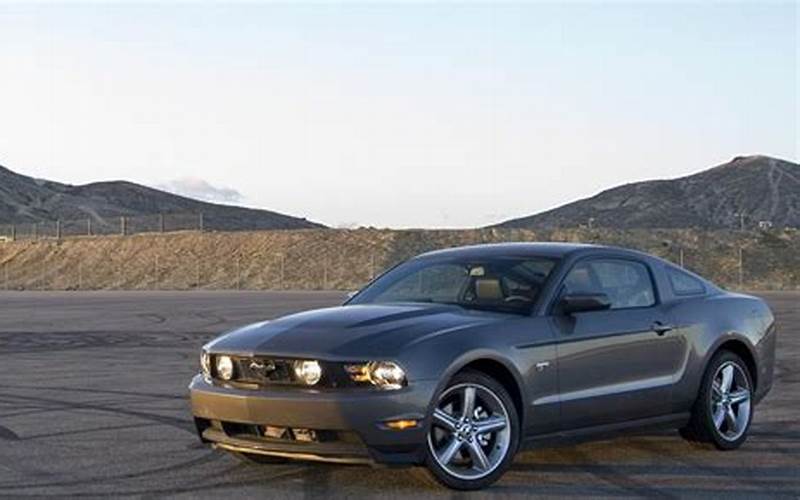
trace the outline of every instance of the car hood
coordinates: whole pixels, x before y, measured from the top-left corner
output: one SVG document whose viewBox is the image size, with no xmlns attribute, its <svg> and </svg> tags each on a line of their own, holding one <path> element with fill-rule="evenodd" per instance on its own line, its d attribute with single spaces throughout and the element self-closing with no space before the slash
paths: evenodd
<svg viewBox="0 0 800 500">
<path fill-rule="evenodd" d="M 353 305 L 314 310 L 282 317 L 278 319 L 254 324 L 232 331 L 209 343 L 206 347 L 214 352 L 247 355 L 264 355 L 294 357 L 305 357 L 338 360 L 368 359 L 375 356 L 392 356 L 408 345 L 430 336 L 505 320 L 509 315 L 482 311 L 468 310 L 455 306 L 431 304 L 393 304 L 389 305 Z"/>
</svg>

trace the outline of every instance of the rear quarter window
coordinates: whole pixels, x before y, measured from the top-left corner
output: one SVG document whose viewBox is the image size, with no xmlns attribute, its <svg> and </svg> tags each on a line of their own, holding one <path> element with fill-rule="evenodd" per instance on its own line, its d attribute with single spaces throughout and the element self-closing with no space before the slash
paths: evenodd
<svg viewBox="0 0 800 500">
<path fill-rule="evenodd" d="M 672 268 L 667 268 L 667 274 L 674 294 L 683 296 L 688 295 L 703 295 L 706 291 L 705 285 L 698 279 L 685 272 Z"/>
</svg>

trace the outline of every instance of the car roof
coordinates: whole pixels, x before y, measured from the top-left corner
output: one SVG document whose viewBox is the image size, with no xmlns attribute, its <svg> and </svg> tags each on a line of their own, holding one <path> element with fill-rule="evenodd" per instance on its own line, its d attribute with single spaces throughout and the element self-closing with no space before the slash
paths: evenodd
<svg viewBox="0 0 800 500">
<path fill-rule="evenodd" d="M 536 256 L 560 258 L 578 251 L 595 250 L 625 250 L 601 245 L 576 243 L 552 242 L 510 242 L 506 243 L 500 243 L 480 244 L 450 248 L 428 252 L 420 255 L 416 258 L 452 257 L 479 258 L 498 256 Z"/>
</svg>

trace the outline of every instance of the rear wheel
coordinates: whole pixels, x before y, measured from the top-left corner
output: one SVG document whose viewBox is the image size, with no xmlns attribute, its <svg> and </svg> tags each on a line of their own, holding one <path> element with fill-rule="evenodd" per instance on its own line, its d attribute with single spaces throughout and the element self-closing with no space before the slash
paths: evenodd
<svg viewBox="0 0 800 500">
<path fill-rule="evenodd" d="M 711 445 L 721 450 L 730 450 L 738 448 L 746 441 L 753 414 L 752 393 L 753 389 L 752 378 L 746 365 L 738 355 L 728 351 L 722 351 L 713 358 L 703 378 L 698 398 L 693 408 L 691 419 L 688 425 L 680 430 L 681 435 L 689 441 Z"/>
<path fill-rule="evenodd" d="M 474 490 L 488 486 L 500 478 L 510 465 L 519 445 L 519 418 L 509 393 L 500 383 L 480 372 L 465 371 L 456 375 L 440 396 L 434 408 L 426 445 L 426 466 L 436 480 L 448 487 L 461 490 Z"/>
</svg>

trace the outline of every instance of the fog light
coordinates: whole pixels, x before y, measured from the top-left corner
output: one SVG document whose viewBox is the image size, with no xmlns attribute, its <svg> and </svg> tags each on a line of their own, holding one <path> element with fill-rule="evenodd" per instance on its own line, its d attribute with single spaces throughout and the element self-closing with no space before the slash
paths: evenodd
<svg viewBox="0 0 800 500">
<path fill-rule="evenodd" d="M 223 355 L 216 358 L 216 370 L 218 377 L 226 381 L 230 381 L 233 378 L 234 368 L 232 359 L 228 356 Z"/>
<path fill-rule="evenodd" d="M 317 441 L 317 437 L 315 431 L 311 429 L 297 428 L 293 428 L 292 431 L 296 441 L 305 442 L 313 442 Z"/>
<path fill-rule="evenodd" d="M 322 369 L 318 361 L 312 360 L 299 360 L 294 362 L 294 371 L 298 380 L 308 385 L 315 385 L 321 379 Z"/>
<path fill-rule="evenodd" d="M 403 430 L 417 427 L 419 423 L 418 420 L 408 419 L 398 420 L 386 422 L 385 425 L 389 428 L 395 430 Z"/>
</svg>

